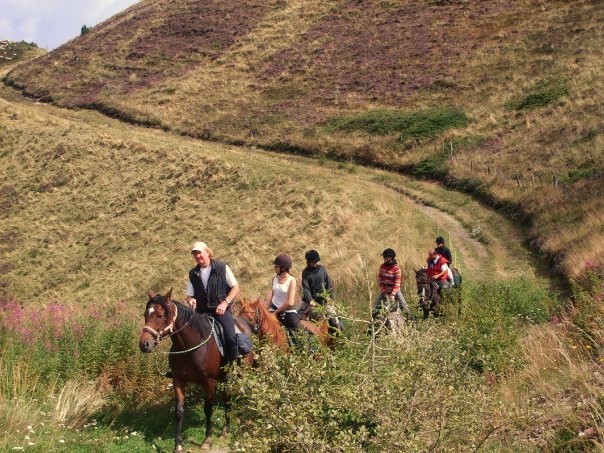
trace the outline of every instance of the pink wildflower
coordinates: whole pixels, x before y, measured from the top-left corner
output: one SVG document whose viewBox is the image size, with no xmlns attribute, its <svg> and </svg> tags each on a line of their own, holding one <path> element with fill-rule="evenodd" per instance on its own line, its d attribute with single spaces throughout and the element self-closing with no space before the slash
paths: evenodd
<svg viewBox="0 0 604 453">
<path fill-rule="evenodd" d="M 593 260 L 589 259 L 585 261 L 585 269 L 590 270 L 596 269 L 598 266 L 598 264 Z"/>
</svg>

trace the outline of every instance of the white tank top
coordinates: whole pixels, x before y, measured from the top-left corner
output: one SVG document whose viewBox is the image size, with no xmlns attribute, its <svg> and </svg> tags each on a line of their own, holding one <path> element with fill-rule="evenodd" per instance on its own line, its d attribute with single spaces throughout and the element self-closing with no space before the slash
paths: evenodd
<svg viewBox="0 0 604 453">
<path fill-rule="evenodd" d="M 271 303 L 276 307 L 279 308 L 288 301 L 288 293 L 289 287 L 293 279 L 293 278 L 290 274 L 284 283 L 279 283 L 278 276 L 273 277 L 272 287 L 273 295 Z"/>
</svg>

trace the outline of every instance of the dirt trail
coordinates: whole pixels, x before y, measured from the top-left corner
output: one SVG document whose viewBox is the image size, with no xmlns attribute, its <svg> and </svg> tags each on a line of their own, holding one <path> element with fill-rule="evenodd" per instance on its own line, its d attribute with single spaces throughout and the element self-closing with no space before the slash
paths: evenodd
<svg viewBox="0 0 604 453">
<path fill-rule="evenodd" d="M 450 215 L 433 207 L 419 204 L 419 209 L 436 223 L 440 229 L 447 231 L 448 238 L 445 238 L 447 242 L 454 244 L 453 256 L 454 261 L 458 261 L 455 255 L 460 254 L 463 258 L 464 267 L 471 271 L 478 270 L 480 266 L 480 262 L 488 259 L 489 254 L 483 244 L 470 236 L 470 234 L 467 230 L 460 222 Z"/>
</svg>

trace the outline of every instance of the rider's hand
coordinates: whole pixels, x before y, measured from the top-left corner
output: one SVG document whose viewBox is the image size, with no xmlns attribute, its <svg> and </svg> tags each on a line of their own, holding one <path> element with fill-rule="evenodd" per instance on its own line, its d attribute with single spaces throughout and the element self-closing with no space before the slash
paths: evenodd
<svg viewBox="0 0 604 453">
<path fill-rule="evenodd" d="M 189 307 L 194 310 L 195 310 L 196 306 L 196 299 L 192 298 L 191 298 L 187 300 Z"/>
<path fill-rule="evenodd" d="M 311 307 L 316 307 L 318 305 L 316 301 L 312 300 L 311 299 L 310 303 L 309 303 Z"/>
<path fill-rule="evenodd" d="M 229 305 L 226 300 L 223 300 L 218 306 L 216 309 L 216 313 L 217 315 L 221 315 L 225 313 L 228 308 Z"/>
</svg>

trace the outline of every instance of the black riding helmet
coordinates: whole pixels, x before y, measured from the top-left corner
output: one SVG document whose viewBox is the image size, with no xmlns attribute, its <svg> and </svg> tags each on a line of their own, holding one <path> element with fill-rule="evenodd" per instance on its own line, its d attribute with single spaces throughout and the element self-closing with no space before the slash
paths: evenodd
<svg viewBox="0 0 604 453">
<path fill-rule="evenodd" d="M 444 238 L 442 236 L 438 236 L 435 241 L 437 245 L 438 244 L 440 243 L 444 244 L 445 242 Z"/>
<path fill-rule="evenodd" d="M 306 261 L 315 262 L 316 262 L 320 261 L 320 256 L 318 252 L 316 250 L 312 249 L 310 250 L 309 250 L 305 253 L 305 257 Z"/>
<path fill-rule="evenodd" d="M 277 255 L 272 264 L 280 266 L 282 272 L 290 269 L 293 263 L 292 258 L 288 255 L 284 253 Z"/>
<path fill-rule="evenodd" d="M 387 248 L 383 251 L 382 256 L 385 258 L 395 258 L 396 256 L 396 255 L 395 251 L 391 248 Z"/>
</svg>

